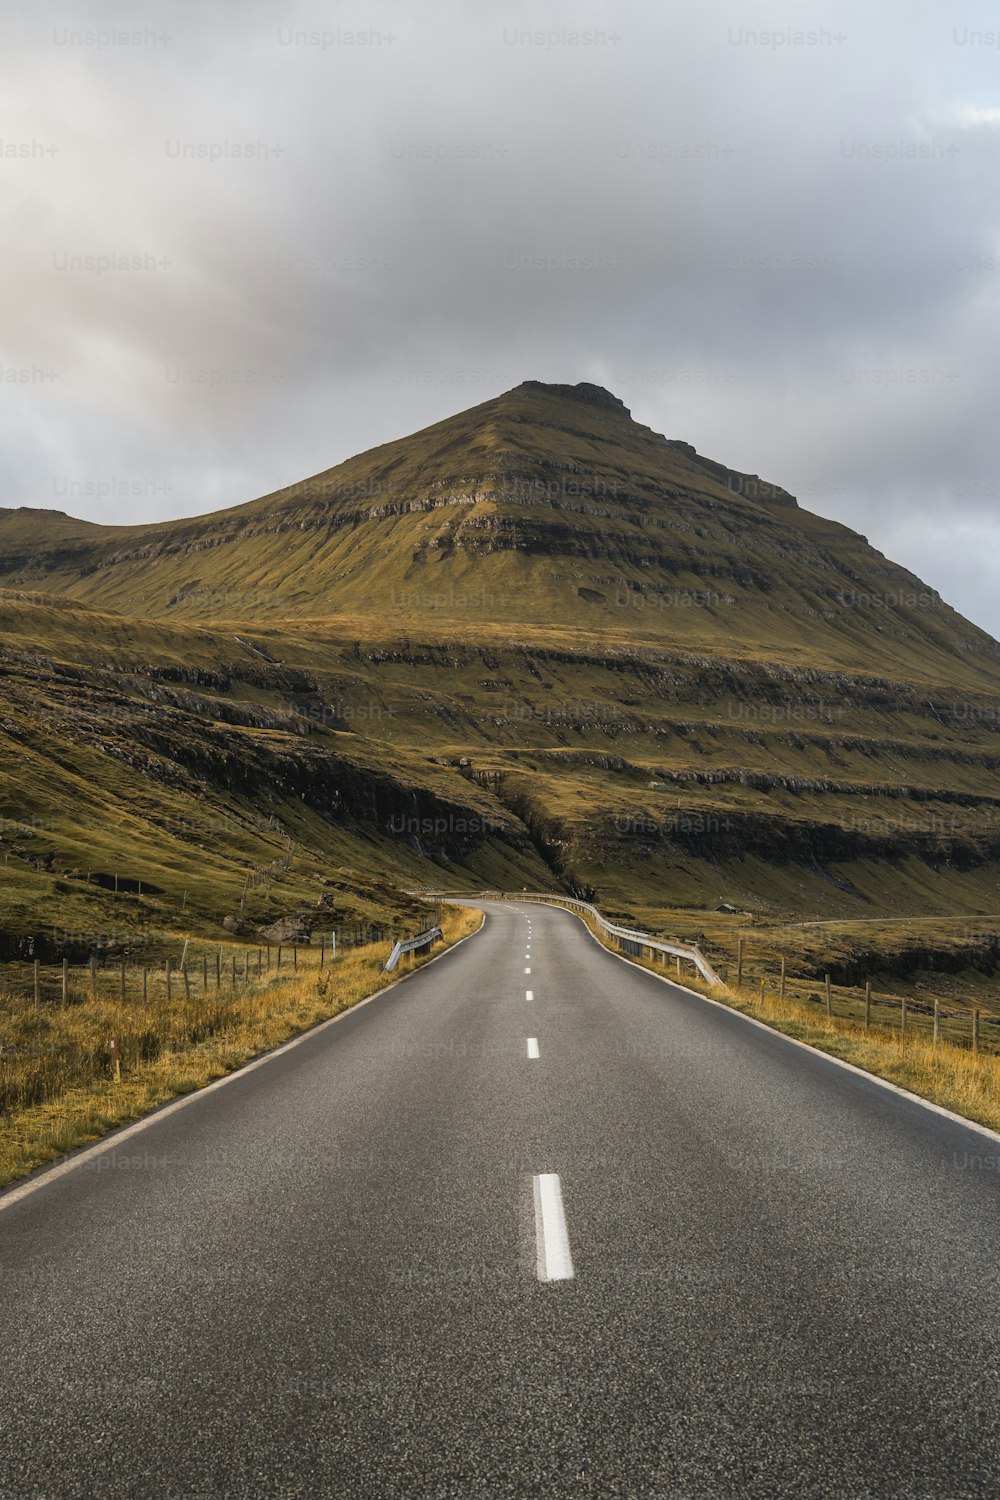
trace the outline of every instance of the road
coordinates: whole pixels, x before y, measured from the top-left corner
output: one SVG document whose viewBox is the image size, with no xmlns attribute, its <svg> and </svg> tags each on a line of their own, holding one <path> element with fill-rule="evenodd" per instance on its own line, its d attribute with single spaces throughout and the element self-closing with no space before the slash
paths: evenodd
<svg viewBox="0 0 1000 1500">
<path fill-rule="evenodd" d="M 1000 1144 L 613 957 L 564 910 L 495 903 L 481 933 L 383 995 L 214 1091 L 196 1097 L 24 1196 L 0 1198 L 1 1497 L 476 1497 L 995 1497 L 1000 1486 Z"/>
</svg>

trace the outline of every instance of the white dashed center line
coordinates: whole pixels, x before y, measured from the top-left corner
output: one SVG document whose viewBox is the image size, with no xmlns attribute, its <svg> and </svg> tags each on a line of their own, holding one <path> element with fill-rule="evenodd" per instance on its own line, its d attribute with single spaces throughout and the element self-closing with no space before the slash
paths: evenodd
<svg viewBox="0 0 1000 1500">
<path fill-rule="evenodd" d="M 573 1278 L 574 1273 L 562 1200 L 560 1180 L 558 1174 L 537 1174 L 534 1179 L 534 1198 L 536 1227 L 537 1273 L 539 1280 L 550 1281 Z"/>
<path fill-rule="evenodd" d="M 524 971 L 526 975 L 530 975 L 531 973 L 531 969 L 530 967 L 526 967 Z"/>
<path fill-rule="evenodd" d="M 540 1054 L 537 1038 L 529 1037 L 527 1040 L 527 1055 L 529 1059 L 538 1059 Z"/>
<path fill-rule="evenodd" d="M 533 1001 L 534 997 L 532 989 L 528 989 L 525 994 L 525 998 L 527 1002 Z"/>
</svg>

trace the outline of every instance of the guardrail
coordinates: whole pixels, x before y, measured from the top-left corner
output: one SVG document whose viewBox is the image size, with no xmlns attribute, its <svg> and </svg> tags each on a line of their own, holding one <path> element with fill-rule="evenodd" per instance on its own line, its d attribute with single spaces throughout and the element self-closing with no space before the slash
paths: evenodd
<svg viewBox="0 0 1000 1500">
<path fill-rule="evenodd" d="M 690 961 L 711 987 L 723 987 L 723 981 L 697 946 L 673 943 L 640 931 L 609 923 L 594 905 L 567 896 L 528 892 L 512 893 L 496 891 L 482 891 L 476 894 L 479 899 L 496 899 L 512 901 L 528 901 L 559 906 L 590 917 L 605 934 L 615 939 L 623 949 L 633 956 L 641 957 L 643 949 L 648 949 L 651 959 L 656 952 Z M 437 892 L 435 896 L 456 896 L 461 893 Z"/>
<path fill-rule="evenodd" d="M 721 987 L 723 982 L 712 966 L 696 946 L 673 943 L 640 931 L 609 923 L 594 905 L 568 897 L 547 895 L 543 893 L 520 893 L 520 895 L 506 895 L 505 900 L 524 900 L 560 906 L 591 917 L 605 934 L 617 940 L 619 945 L 641 958 L 643 949 L 648 949 L 651 957 L 656 953 L 674 956 L 692 962 L 706 981 L 714 987 Z"/>
<path fill-rule="evenodd" d="M 431 947 L 434 941 L 443 937 L 441 927 L 435 927 L 410 939 L 396 941 L 388 959 L 384 966 L 384 972 L 392 972 L 397 965 L 400 957 L 404 954 L 418 951 Z"/>
</svg>

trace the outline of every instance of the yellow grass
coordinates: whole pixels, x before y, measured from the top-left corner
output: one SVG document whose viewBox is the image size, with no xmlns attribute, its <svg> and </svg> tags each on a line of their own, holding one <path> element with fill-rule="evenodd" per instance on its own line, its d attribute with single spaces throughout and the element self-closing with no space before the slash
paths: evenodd
<svg viewBox="0 0 1000 1500">
<path fill-rule="evenodd" d="M 300 968 L 240 983 L 234 992 L 204 995 L 194 985 L 189 1000 L 176 982 L 170 1003 L 157 989 L 145 1007 L 136 995 L 62 1007 L 44 1007 L 37 1017 L 29 1007 L 0 1000 L 0 1186 L 69 1151 L 145 1114 L 173 1098 L 199 1088 L 322 1021 L 344 1011 L 393 981 L 382 969 L 391 945 L 380 943 L 353 949 L 320 972 L 317 954 L 300 953 Z M 439 919 L 447 946 L 474 932 L 482 919 L 479 911 L 448 907 Z M 116 1037 L 121 1055 L 121 1082 L 114 1082 L 109 1038 Z M 423 965 L 431 956 L 400 960 L 399 975 Z"/>
</svg>

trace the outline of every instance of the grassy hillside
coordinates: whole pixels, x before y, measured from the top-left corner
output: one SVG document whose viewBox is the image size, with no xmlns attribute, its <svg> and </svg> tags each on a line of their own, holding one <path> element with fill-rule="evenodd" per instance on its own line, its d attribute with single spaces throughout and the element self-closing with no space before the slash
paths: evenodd
<svg viewBox="0 0 1000 1500">
<path fill-rule="evenodd" d="M 208 631 L 140 624 L 75 605 L 14 602 L 0 593 L 2 708 L 0 722 L 0 957 L 70 953 L 145 940 L 182 925 L 194 932 L 217 933 L 226 919 L 247 933 L 290 912 L 313 910 L 320 925 L 383 920 L 394 912 L 418 912 L 397 887 L 439 881 L 441 869 L 479 883 L 526 883 L 547 877 L 524 829 L 458 774 L 403 749 L 387 759 L 379 743 L 294 708 L 310 679 L 264 659 L 252 646 Z"/>
</svg>

